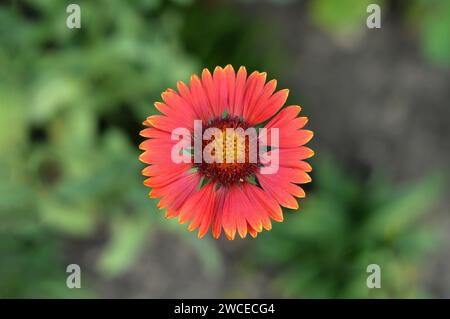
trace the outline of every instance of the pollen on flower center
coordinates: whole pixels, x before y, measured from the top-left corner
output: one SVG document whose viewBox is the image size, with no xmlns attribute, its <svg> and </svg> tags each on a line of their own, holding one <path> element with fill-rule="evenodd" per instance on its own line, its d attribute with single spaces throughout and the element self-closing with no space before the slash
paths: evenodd
<svg viewBox="0 0 450 319">
<path fill-rule="evenodd" d="M 276 90 L 277 81 L 273 79 L 267 82 L 265 72 L 255 71 L 249 74 L 244 66 L 236 72 L 230 64 L 224 68 L 216 67 L 212 73 L 205 68 L 200 76 L 193 74 L 188 85 L 179 80 L 177 90 L 168 89 L 161 94 L 163 102 L 156 102 L 155 106 L 159 113 L 149 117 L 142 123 L 147 127 L 139 133 L 147 139 L 138 146 L 144 151 L 138 158 L 147 165 L 141 173 L 146 177 L 144 184 L 151 189 L 148 196 L 159 199 L 158 208 L 164 209 L 166 218 L 177 218 L 181 224 L 189 222 L 189 231 L 198 230 L 198 238 L 203 237 L 210 229 L 214 238 L 218 238 L 223 230 L 228 239 L 233 240 L 237 234 L 243 238 L 248 234 L 255 238 L 261 231 L 272 229 L 271 221 L 283 222 L 282 207 L 298 209 L 297 198 L 305 198 L 305 191 L 298 185 L 310 182 L 311 167 L 305 160 L 315 153 L 305 145 L 313 137 L 313 132 L 304 128 L 308 118 L 298 116 L 302 108 L 297 105 L 284 106 L 288 96 L 288 89 Z"/>
<path fill-rule="evenodd" d="M 227 116 L 225 117 L 217 118 L 211 121 L 204 127 L 204 131 L 210 128 L 217 128 L 220 132 L 219 136 L 214 136 L 209 140 L 203 140 L 202 145 L 203 152 L 209 143 L 212 148 L 211 154 L 215 161 L 209 163 L 204 160 L 196 165 L 200 174 L 222 185 L 229 185 L 243 182 L 255 173 L 258 166 L 257 157 L 257 143 L 253 149 L 251 146 L 251 136 L 246 135 L 245 132 L 250 126 L 238 117 L 233 117 Z"/>
</svg>

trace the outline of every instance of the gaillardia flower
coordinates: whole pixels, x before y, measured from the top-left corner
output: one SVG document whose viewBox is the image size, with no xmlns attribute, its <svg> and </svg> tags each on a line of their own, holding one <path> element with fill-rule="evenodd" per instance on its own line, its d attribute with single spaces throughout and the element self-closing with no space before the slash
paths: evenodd
<svg viewBox="0 0 450 319">
<path fill-rule="evenodd" d="M 312 132 L 303 128 L 307 122 L 307 117 L 298 117 L 301 107 L 294 105 L 283 107 L 288 97 L 288 89 L 276 91 L 276 80 L 266 81 L 266 73 L 254 72 L 248 76 L 244 66 L 237 73 L 230 64 L 224 68 L 216 67 L 212 75 L 206 68 L 200 77 L 193 75 L 188 86 L 180 81 L 177 85 L 177 91 L 170 89 L 162 93 L 162 102 L 156 102 L 155 107 L 161 114 L 148 117 L 143 124 L 147 127 L 139 133 L 147 139 L 139 146 L 144 151 L 139 158 L 148 165 L 141 173 L 148 178 L 143 183 L 151 188 L 149 197 L 160 198 L 158 208 L 166 210 L 165 217 L 170 218 L 177 217 L 180 223 L 189 222 L 188 230 L 198 229 L 198 236 L 203 237 L 211 227 L 213 237 L 218 238 L 223 230 L 228 239 L 235 239 L 236 233 L 243 238 L 249 233 L 253 238 L 264 229 L 271 230 L 271 220 L 283 222 L 282 207 L 298 209 L 297 198 L 305 198 L 305 191 L 298 185 L 312 181 L 308 174 L 313 168 L 304 161 L 315 153 L 305 145 L 313 136 Z"/>
</svg>

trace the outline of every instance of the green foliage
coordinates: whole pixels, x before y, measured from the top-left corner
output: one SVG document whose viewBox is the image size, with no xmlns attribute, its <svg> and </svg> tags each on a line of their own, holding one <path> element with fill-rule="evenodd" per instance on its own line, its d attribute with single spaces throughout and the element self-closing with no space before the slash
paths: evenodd
<svg viewBox="0 0 450 319">
<path fill-rule="evenodd" d="M 310 15 L 313 22 L 322 29 L 335 35 L 351 35 L 359 31 L 366 29 L 366 21 L 368 14 L 366 11 L 367 6 L 372 3 L 381 3 L 380 1 L 364 0 L 317 0 L 310 2 L 309 9 Z"/>
<path fill-rule="evenodd" d="M 204 64 L 203 66 L 212 69 L 216 66 L 224 66 L 231 63 L 236 69 L 245 65 L 249 71 L 254 70 L 265 71 L 273 77 L 284 67 L 283 63 L 286 53 L 282 46 L 281 35 L 275 24 L 270 21 L 254 18 L 250 21 L 248 17 L 244 16 L 232 5 L 228 5 L 218 2 L 205 5 L 199 5 L 187 8 L 184 21 L 185 26 L 181 31 L 181 39 L 187 51 L 199 57 Z M 263 31 L 264 37 L 260 36 Z"/>
<path fill-rule="evenodd" d="M 50 1 L 13 1 L 10 6 L 0 6 L 0 166 L 0 219 L 0 297 L 73 297 L 91 295 L 87 288 L 80 293 L 67 289 L 63 247 L 64 239 L 93 237 L 101 224 L 110 235 L 96 263 L 100 274 L 115 277 L 136 261 L 146 242 L 151 239 L 153 227 L 163 227 L 177 235 L 181 229 L 159 224 L 164 214 L 157 209 L 155 201 L 149 200 L 140 171 L 144 166 L 138 161 L 139 132 L 143 119 L 155 112 L 152 102 L 157 99 L 160 92 L 197 70 L 197 62 L 185 54 L 178 38 L 181 21 L 180 10 L 188 1 L 163 2 L 154 0 L 140 0 L 131 5 L 123 1 L 79 1 L 82 12 L 81 29 L 68 29 L 65 24 L 67 3 Z M 214 253 L 215 247 L 206 241 L 201 249 L 197 248 L 196 239 L 188 237 L 207 270 L 218 271 L 219 256 Z M 216 262 L 208 262 L 211 255 Z"/>
<path fill-rule="evenodd" d="M 409 11 L 410 23 L 412 25 L 417 25 L 420 29 L 422 40 L 422 46 L 425 56 L 435 63 L 450 67 L 450 2 L 443 0 L 415 0 Z"/>
<path fill-rule="evenodd" d="M 81 289 L 67 289 L 66 282 L 67 274 L 64 267 L 60 267 L 61 259 L 57 252 L 62 250 L 55 240 L 54 236 L 46 234 L 41 230 L 18 234 L 11 236 L 0 231 L 0 251 L 2 255 L 0 259 L 0 298 L 10 297 L 33 298 L 39 297 L 44 298 L 59 297 L 86 298 L 94 296 L 89 289 L 85 287 L 83 281 Z"/>
<path fill-rule="evenodd" d="M 65 23 L 67 2 L 21 0 L 0 4 L 0 297 L 95 297 L 86 274 L 80 291 L 66 288 L 66 241 L 95 238 L 99 229 L 106 230 L 108 236 L 97 260 L 92 260 L 99 274 L 107 277 L 119 276 L 137 261 L 147 242 L 159 231 L 166 231 L 187 241 L 207 272 L 221 272 L 222 260 L 215 243 L 208 238 L 200 240 L 175 221 L 165 221 L 154 200 L 149 200 L 139 171 L 145 166 L 137 161 L 142 119 L 156 112 L 151 102 L 159 99 L 160 92 L 204 67 L 231 64 L 266 71 L 276 78 L 286 58 L 279 33 L 271 22 L 240 15 L 234 5 L 224 2 L 203 2 L 195 5 L 194 0 L 78 1 L 82 11 L 81 29 L 68 29 Z M 307 201 L 300 215 L 291 217 L 261 239 L 251 242 L 260 247 L 260 257 L 282 270 L 276 280 L 283 294 L 293 296 L 365 296 L 365 267 L 370 260 L 382 265 L 386 295 L 404 297 L 414 293 L 413 279 L 416 269 L 411 260 L 420 260 L 421 253 L 434 242 L 429 229 L 417 225 L 418 216 L 426 211 L 437 191 L 434 180 L 425 181 L 404 194 L 398 195 L 384 182 L 362 184 L 326 164 L 317 169 L 316 183 L 318 190 Z M 350 32 L 358 22 L 365 26 L 365 1 L 340 0 L 308 2 L 314 23 L 331 32 Z M 418 8 L 426 8 L 420 24 L 427 52 L 435 60 L 448 61 L 448 16 L 450 9 L 438 2 L 416 1 Z M 269 2 L 289 5 L 289 0 L 272 0 Z"/>
<path fill-rule="evenodd" d="M 405 8 L 406 14 L 399 15 L 401 19 L 406 18 L 408 21 L 407 25 L 412 29 L 417 29 L 421 39 L 421 46 L 425 56 L 432 62 L 444 66 L 450 66 L 450 2 L 445 0 L 416 0 L 412 1 L 398 1 L 399 5 Z M 308 11 L 313 23 L 320 28 L 334 37 L 342 39 L 354 37 L 358 33 L 367 31 L 366 24 L 366 20 L 369 14 L 366 11 L 367 6 L 372 3 L 380 4 L 382 21 L 389 12 L 388 2 L 381 0 L 376 1 L 366 0 L 315 0 L 309 2 Z"/>
<path fill-rule="evenodd" d="M 420 223 L 423 214 L 427 212 L 435 202 L 442 186 L 442 179 L 434 175 L 421 181 L 414 185 L 403 188 L 394 188 L 386 180 L 375 178 L 366 182 L 362 182 L 338 168 L 335 162 L 322 160 L 315 167 L 314 191 L 297 213 L 287 213 L 285 223 L 275 225 L 272 233 L 258 242 L 257 257 L 264 266 L 269 266 L 275 274 L 274 285 L 284 296 L 329 298 L 334 297 L 421 297 L 417 281 L 418 266 L 423 259 L 424 253 L 435 245 L 437 238 L 432 228 L 427 227 Z M 366 267 L 373 263 L 380 265 L 382 273 L 382 289 L 368 289 L 366 285 L 367 276 Z"/>
</svg>

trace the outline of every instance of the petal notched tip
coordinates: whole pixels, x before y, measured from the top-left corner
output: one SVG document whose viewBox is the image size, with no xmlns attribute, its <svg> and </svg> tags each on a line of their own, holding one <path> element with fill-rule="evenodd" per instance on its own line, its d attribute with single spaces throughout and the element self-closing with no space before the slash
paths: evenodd
<svg viewBox="0 0 450 319">
<path fill-rule="evenodd" d="M 229 240 L 234 240 L 236 233 L 236 229 L 231 229 L 224 227 L 224 231 L 226 236 Z"/>
<path fill-rule="evenodd" d="M 239 70 L 238 71 L 238 75 L 240 73 L 247 74 L 247 71 L 245 66 L 240 66 Z"/>
<path fill-rule="evenodd" d="M 227 64 L 224 69 L 226 71 L 228 71 L 233 73 L 235 72 L 233 66 L 231 64 Z"/>
<path fill-rule="evenodd" d="M 298 202 L 296 201 L 297 202 L 293 205 L 289 204 L 288 205 L 284 205 L 286 208 L 296 210 L 299 208 Z"/>
<path fill-rule="evenodd" d="M 139 133 L 140 136 L 143 137 L 147 137 L 146 134 L 147 131 L 148 133 L 147 128 L 144 129 L 142 129 Z"/>
<path fill-rule="evenodd" d="M 304 180 L 303 184 L 312 182 L 312 179 L 310 175 L 306 173 L 305 174 L 305 178 L 306 176 L 305 182 Z"/>
<path fill-rule="evenodd" d="M 148 164 L 150 163 L 146 163 L 148 162 L 144 159 L 145 152 L 143 153 L 138 156 L 138 160 L 142 162 L 143 163 Z"/>
<path fill-rule="evenodd" d="M 216 74 L 220 72 L 223 73 L 223 68 L 219 66 L 216 66 L 214 70 L 214 74 Z"/>
<path fill-rule="evenodd" d="M 154 127 L 155 125 L 156 115 L 152 115 L 152 116 L 147 117 L 147 121 L 146 119 L 147 123 L 151 124 L 149 125 Z"/>
<path fill-rule="evenodd" d="M 202 77 L 206 77 L 211 78 L 212 76 L 210 71 L 208 70 L 210 69 L 204 68 L 202 70 Z"/>
<path fill-rule="evenodd" d="M 300 105 L 291 105 L 284 108 L 287 109 L 288 109 L 293 111 L 295 115 L 295 117 L 301 112 L 302 108 Z"/>
<path fill-rule="evenodd" d="M 309 143 L 308 142 L 313 138 L 314 134 L 314 132 L 310 130 L 301 129 L 303 130 L 301 130 L 305 135 L 305 139 L 304 137 L 303 144 Z"/>
</svg>

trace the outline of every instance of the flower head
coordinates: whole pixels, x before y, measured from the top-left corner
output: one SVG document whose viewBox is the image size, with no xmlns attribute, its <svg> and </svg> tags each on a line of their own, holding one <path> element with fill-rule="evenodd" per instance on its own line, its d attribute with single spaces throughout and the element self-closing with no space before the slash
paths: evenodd
<svg viewBox="0 0 450 319">
<path fill-rule="evenodd" d="M 281 222 L 283 218 L 281 207 L 298 208 L 297 198 L 305 197 L 305 191 L 298 185 L 312 181 L 308 174 L 312 168 L 305 160 L 313 155 L 313 151 L 304 146 L 313 136 L 312 132 L 303 128 L 307 121 L 307 117 L 298 117 L 301 107 L 293 105 L 282 108 L 288 96 L 288 89 L 276 91 L 276 80 L 266 81 L 266 73 L 254 72 L 248 76 L 244 66 L 237 72 L 229 65 L 224 68 L 217 67 L 212 74 L 204 68 L 201 78 L 193 74 L 188 85 L 180 81 L 177 85 L 177 91 L 170 89 L 162 93 L 162 102 L 156 102 L 155 106 L 162 114 L 148 117 L 144 122 L 145 128 L 140 134 L 147 139 L 139 145 L 143 152 L 139 159 L 149 165 L 141 171 L 147 178 L 143 184 L 151 188 L 149 197 L 160 198 L 158 208 L 166 210 L 166 218 L 177 217 L 180 223 L 189 222 L 188 230 L 198 229 L 198 236 L 203 237 L 211 227 L 213 237 L 218 238 L 223 230 L 228 239 L 234 239 L 237 233 L 243 238 L 248 234 L 254 237 L 263 229 L 271 230 L 271 220 Z"/>
</svg>

